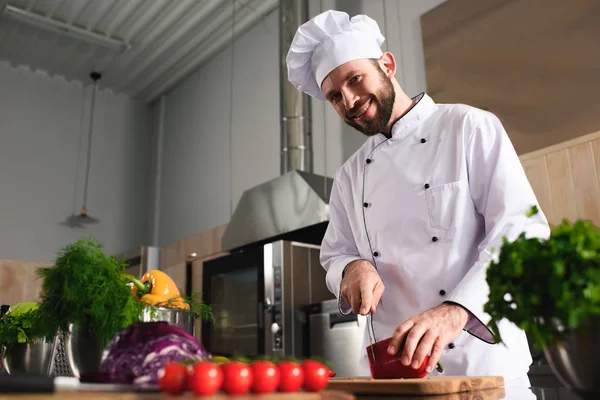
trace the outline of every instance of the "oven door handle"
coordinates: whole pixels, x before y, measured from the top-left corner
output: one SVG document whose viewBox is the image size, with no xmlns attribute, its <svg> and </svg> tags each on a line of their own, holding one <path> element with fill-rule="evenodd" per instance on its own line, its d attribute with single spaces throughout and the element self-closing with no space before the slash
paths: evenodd
<svg viewBox="0 0 600 400">
<path fill-rule="evenodd" d="M 265 315 L 265 311 L 266 309 L 262 301 L 259 300 L 258 305 L 258 325 L 259 329 L 264 329 L 264 327 L 265 321 L 264 323 Z"/>
</svg>

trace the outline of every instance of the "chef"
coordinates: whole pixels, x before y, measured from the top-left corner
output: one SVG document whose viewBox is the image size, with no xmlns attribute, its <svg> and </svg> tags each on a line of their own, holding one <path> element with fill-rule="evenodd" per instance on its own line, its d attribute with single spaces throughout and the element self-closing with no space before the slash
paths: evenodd
<svg viewBox="0 0 600 400">
<path fill-rule="evenodd" d="M 424 92 L 412 98 L 404 93 L 395 76 L 398 65 L 393 55 L 380 49 L 384 39 L 375 21 L 364 15 L 350 17 L 344 12 L 328 11 L 315 17 L 298 28 L 287 56 L 288 80 L 300 91 L 329 103 L 346 123 L 366 135 L 366 141 L 336 172 L 329 204 L 330 221 L 322 243 L 321 258 L 329 290 L 337 296 L 341 313 L 367 315 L 368 327 L 365 331 L 363 349 L 370 344 L 369 334 L 375 341 L 392 337 L 388 350 L 391 355 L 400 352 L 404 365 L 419 366 L 426 355 L 431 355 L 427 370 L 433 375 L 441 374 L 435 368 L 438 359 L 444 367 L 443 375 L 503 375 L 507 386 L 529 387 L 528 371 L 532 359 L 526 335 L 514 324 L 502 320 L 500 331 L 504 343 L 495 344 L 487 324 L 491 318 L 483 311 L 489 291 L 486 279 L 486 267 L 499 251 L 503 238 L 514 239 L 524 230 L 529 237 L 547 238 L 551 231 L 542 211 L 532 218 L 525 217 L 527 210 L 538 202 L 505 129 L 495 114 L 463 104 L 438 104 Z M 370 375 L 366 350 L 361 352 L 360 368 L 363 375 Z"/>
</svg>

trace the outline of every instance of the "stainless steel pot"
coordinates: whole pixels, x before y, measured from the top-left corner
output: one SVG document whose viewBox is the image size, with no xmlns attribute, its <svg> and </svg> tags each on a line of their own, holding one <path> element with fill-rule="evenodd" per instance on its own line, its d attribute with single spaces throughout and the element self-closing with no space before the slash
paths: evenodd
<svg viewBox="0 0 600 400">
<path fill-rule="evenodd" d="M 195 327 L 193 314 L 189 310 L 177 309 L 173 309 L 161 307 L 146 307 L 142 314 L 142 322 L 151 322 L 164 321 L 181 328 L 185 330 L 192 335 L 194 335 Z"/>
<path fill-rule="evenodd" d="M 600 348 L 597 343 L 600 336 L 600 318 L 587 320 L 579 329 L 566 335 L 564 340 L 549 345 L 544 351 L 545 356 L 551 368 L 561 383 L 585 398 L 600 398 Z"/>
<path fill-rule="evenodd" d="M 71 323 L 68 332 L 63 335 L 65 356 L 67 362 L 74 376 L 80 378 L 82 373 L 93 373 L 99 371 L 103 355 L 105 349 L 98 342 L 95 338 L 88 334 L 80 331 Z M 194 333 L 194 319 L 192 313 L 187 310 L 172 309 L 159 307 L 146 307 L 142 314 L 140 320 L 144 322 L 149 322 L 164 321 L 182 328 L 193 335 Z"/>
<path fill-rule="evenodd" d="M 54 341 L 48 342 L 40 339 L 32 343 L 15 344 L 7 347 L 2 346 L 2 364 L 4 369 L 10 374 L 31 373 L 41 375 L 51 375 L 52 362 L 54 354 Z"/>
<path fill-rule="evenodd" d="M 104 349 L 93 336 L 85 332 L 78 330 L 74 324 L 69 324 L 68 331 L 64 337 L 64 344 L 66 358 L 67 362 L 71 369 L 74 376 L 79 378 L 81 374 L 87 372 L 91 373 L 99 371 L 102 354 Z"/>
</svg>

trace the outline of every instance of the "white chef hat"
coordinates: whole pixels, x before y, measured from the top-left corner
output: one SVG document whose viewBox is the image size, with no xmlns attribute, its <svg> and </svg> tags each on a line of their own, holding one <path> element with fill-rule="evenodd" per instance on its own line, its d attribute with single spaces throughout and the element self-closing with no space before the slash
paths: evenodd
<svg viewBox="0 0 600 400">
<path fill-rule="evenodd" d="M 329 10 L 318 15 L 300 26 L 297 30 L 287 55 L 288 80 L 299 90 L 304 92 L 313 97 L 326 100 L 321 90 L 321 85 L 325 77 L 338 66 L 353 60 L 368 58 L 379 58 L 383 53 L 380 47 L 386 38 L 381 34 L 377 22 L 365 15 L 356 15 L 350 19 L 347 13 L 333 10 Z"/>
</svg>

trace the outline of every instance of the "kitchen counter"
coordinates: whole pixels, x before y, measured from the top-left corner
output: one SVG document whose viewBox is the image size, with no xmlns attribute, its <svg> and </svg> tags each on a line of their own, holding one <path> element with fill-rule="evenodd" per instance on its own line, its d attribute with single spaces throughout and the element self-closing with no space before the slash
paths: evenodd
<svg viewBox="0 0 600 400">
<path fill-rule="evenodd" d="M 477 392 L 464 392 L 450 395 L 434 396 L 400 396 L 386 395 L 378 396 L 368 395 L 355 396 L 345 393 L 330 391 L 326 391 L 319 393 L 308 393 L 274 394 L 262 396 L 250 395 L 230 397 L 222 395 L 207 397 L 197 397 L 190 393 L 177 397 L 154 393 L 137 394 L 129 393 L 118 394 L 112 393 L 59 393 L 51 395 L 47 394 L 28 394 L 0 395 L 0 400 L 51 400 L 62 399 L 73 400 L 77 399 L 90 400 L 131 400 L 188 399 L 199 399 L 222 400 L 228 399 L 245 400 L 293 400 L 391 400 L 395 399 L 402 400 L 497 400 L 501 399 L 512 400 L 585 400 L 564 388 L 552 388 L 534 387 L 530 389 L 499 389 L 485 393 Z"/>
</svg>

